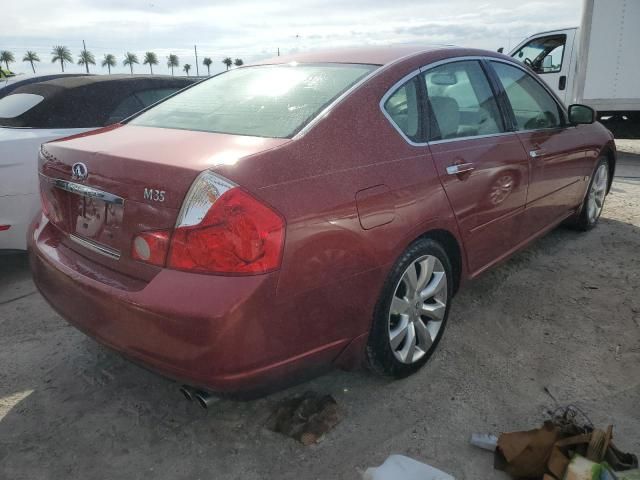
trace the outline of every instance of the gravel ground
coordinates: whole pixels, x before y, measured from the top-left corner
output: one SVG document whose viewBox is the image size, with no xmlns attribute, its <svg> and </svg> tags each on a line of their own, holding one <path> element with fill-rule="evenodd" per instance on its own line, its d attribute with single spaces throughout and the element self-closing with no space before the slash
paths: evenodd
<svg viewBox="0 0 640 480">
<path fill-rule="evenodd" d="M 445 338 L 429 365 L 413 377 L 397 382 L 382 381 L 365 372 L 334 372 L 276 395 L 250 402 L 219 401 L 208 413 L 183 399 L 175 384 L 131 364 L 94 343 L 60 319 L 34 290 L 24 256 L 0 256 L 0 479 L 273 479 L 358 479 L 360 470 L 383 462 L 390 453 L 402 453 L 435 466 L 462 479 L 503 479 L 505 475 L 492 469 L 492 455 L 467 444 L 471 432 L 498 432 L 536 427 L 545 417 L 544 411 L 557 405 L 544 390 L 546 386 L 560 404 L 574 403 L 583 408 L 597 425 L 614 424 L 615 442 L 623 449 L 640 453 L 640 184 L 629 174 L 615 182 L 599 226 L 587 234 L 560 228 L 467 286 L 456 297 Z M 304 447 L 263 427 L 278 399 L 310 389 L 334 395 L 345 418 L 319 445 Z M 630 170 L 638 172 L 640 141 L 623 148 Z"/>
</svg>

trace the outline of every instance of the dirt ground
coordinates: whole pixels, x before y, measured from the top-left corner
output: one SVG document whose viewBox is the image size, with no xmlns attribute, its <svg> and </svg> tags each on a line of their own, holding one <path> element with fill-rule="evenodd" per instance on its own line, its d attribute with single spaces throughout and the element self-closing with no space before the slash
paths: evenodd
<svg viewBox="0 0 640 480">
<path fill-rule="evenodd" d="M 34 289 L 24 256 L 0 256 L 0 479 L 357 479 L 365 467 L 380 464 L 390 453 L 402 453 L 453 474 L 458 480 L 507 478 L 492 468 L 492 454 L 467 445 L 471 432 L 497 432 L 534 427 L 545 419 L 545 410 L 556 406 L 544 387 L 562 404 L 578 404 L 597 425 L 614 424 L 615 442 L 623 449 L 640 454 L 640 159 L 640 142 L 629 142 L 623 156 L 626 175 L 616 180 L 598 228 L 586 234 L 560 228 L 464 288 L 455 299 L 446 335 L 432 360 L 420 373 L 400 382 L 383 381 L 366 372 L 335 372 L 278 394 L 251 402 L 220 401 L 208 413 L 181 397 L 177 385 L 133 365 L 101 347 L 59 319 Z M 310 389 L 332 394 L 340 404 L 345 419 L 317 445 L 306 448 L 263 427 L 276 402 L 290 394 Z"/>
</svg>

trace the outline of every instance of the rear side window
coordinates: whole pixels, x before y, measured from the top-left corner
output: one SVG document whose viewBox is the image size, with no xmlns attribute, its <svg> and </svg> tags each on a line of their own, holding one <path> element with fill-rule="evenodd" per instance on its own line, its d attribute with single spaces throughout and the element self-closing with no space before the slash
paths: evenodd
<svg viewBox="0 0 640 480">
<path fill-rule="evenodd" d="M 141 102 L 137 98 L 135 95 L 130 95 L 121 101 L 111 113 L 105 124 L 108 125 L 119 122 L 139 111 L 142 110 L 143 106 Z"/>
<path fill-rule="evenodd" d="M 384 109 L 392 121 L 409 139 L 414 140 L 418 137 L 420 117 L 419 116 L 419 104 L 417 96 L 417 81 L 415 77 L 397 89 L 384 103 Z"/>
<path fill-rule="evenodd" d="M 44 100 L 43 96 L 33 94 L 21 93 L 19 94 L 12 94 L 0 99 L 0 124 L 2 124 L 2 119 L 11 119 L 19 116 L 25 113 L 37 105 Z"/>
<path fill-rule="evenodd" d="M 340 64 L 307 65 L 301 64 L 289 64 L 249 67 L 235 69 L 202 82 L 146 111 L 131 121 L 131 125 L 194 130 L 244 135 L 279 138 L 290 138 L 337 97 L 377 67 L 372 65 Z"/>
<path fill-rule="evenodd" d="M 145 108 L 153 104 L 174 93 L 179 89 L 175 88 L 164 88 L 162 89 L 153 89 L 136 92 L 136 96 L 140 101 Z"/>
<path fill-rule="evenodd" d="M 152 89 L 136 92 L 127 97 L 113 110 L 105 124 L 108 125 L 119 122 L 125 119 L 139 111 L 161 100 L 169 95 L 174 93 L 178 89 L 165 89 Z"/>
<path fill-rule="evenodd" d="M 436 140 L 497 134 L 505 131 L 503 121 L 490 85 L 480 64 L 476 61 L 461 61 L 443 65 L 430 69 L 424 74 L 431 116 L 430 140 Z"/>
<path fill-rule="evenodd" d="M 559 106 L 550 94 L 529 74 L 519 68 L 499 62 L 491 62 L 511 104 L 515 116 L 516 124 L 518 131 L 560 127 L 562 123 L 562 119 Z"/>
</svg>

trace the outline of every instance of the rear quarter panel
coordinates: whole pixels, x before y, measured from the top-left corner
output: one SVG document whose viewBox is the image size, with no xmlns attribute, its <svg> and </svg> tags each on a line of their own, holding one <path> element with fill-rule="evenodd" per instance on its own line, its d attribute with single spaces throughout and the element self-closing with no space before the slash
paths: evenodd
<svg viewBox="0 0 640 480">
<path fill-rule="evenodd" d="M 312 129 L 286 146 L 241 161 L 232 167 L 220 169 L 221 173 L 249 189 L 280 212 L 287 220 L 285 248 L 277 289 L 278 301 L 289 302 L 292 319 L 304 318 L 309 329 L 316 330 L 307 338 L 352 338 L 369 330 L 374 308 L 390 267 L 411 242 L 428 230 L 445 229 L 457 237 L 457 227 L 426 146 L 412 146 L 403 139 L 380 111 L 379 102 L 387 89 L 416 66 L 409 65 L 380 75 L 357 90 L 335 108 Z M 379 205 L 380 225 L 364 230 L 355 200 L 358 192 L 378 186 L 379 196 L 367 202 L 367 217 L 377 215 L 370 207 Z M 299 305 L 304 305 L 305 311 L 296 311 Z"/>
</svg>

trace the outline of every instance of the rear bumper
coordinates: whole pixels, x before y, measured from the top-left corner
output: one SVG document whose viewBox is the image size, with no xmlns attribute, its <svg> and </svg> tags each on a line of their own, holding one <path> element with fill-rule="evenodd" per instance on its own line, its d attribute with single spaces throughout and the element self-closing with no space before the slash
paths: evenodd
<svg viewBox="0 0 640 480">
<path fill-rule="evenodd" d="M 119 287 L 117 282 L 105 283 L 104 278 L 118 274 L 94 263 L 56 241 L 56 229 L 44 217 L 34 224 L 28 236 L 31 266 L 35 283 L 44 297 L 63 318 L 83 332 L 127 357 L 171 378 L 217 392 L 247 392 L 269 388 L 272 384 L 288 383 L 291 378 L 330 365 L 350 339 L 340 339 L 325 344 L 305 333 L 304 324 L 292 331 L 290 319 L 295 307 L 278 302 L 276 295 L 277 273 L 255 276 L 239 276 L 235 277 L 195 274 L 163 269 L 149 282 L 133 289 Z"/>
</svg>

